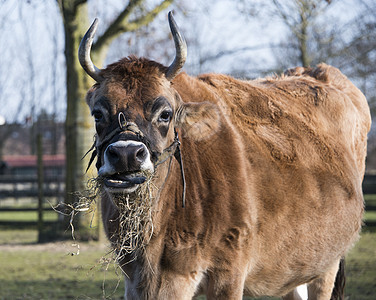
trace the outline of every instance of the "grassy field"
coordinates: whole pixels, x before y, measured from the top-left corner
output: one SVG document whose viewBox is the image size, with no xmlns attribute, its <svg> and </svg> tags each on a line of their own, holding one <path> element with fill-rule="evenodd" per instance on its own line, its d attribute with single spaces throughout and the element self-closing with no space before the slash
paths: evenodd
<svg viewBox="0 0 376 300">
<path fill-rule="evenodd" d="M 34 244 L 38 233 L 33 230 L 2 230 L 0 234 L 0 299 L 118 299 L 122 299 L 124 289 L 122 276 L 113 261 L 107 245 L 100 242 L 80 243 L 80 252 L 77 256 L 77 246 L 72 246 L 72 241 L 43 244 Z M 347 283 L 346 288 L 346 300 L 374 300 L 376 296 L 376 232 L 364 232 L 360 240 L 348 256 L 346 262 Z"/>
<path fill-rule="evenodd" d="M 33 244 L 37 238 L 37 232 L 33 230 L 6 230 L 0 232 L 0 299 L 85 299 L 122 299 L 124 291 L 123 278 L 113 261 L 107 245 L 96 242 L 86 243 L 79 243 L 79 248 L 71 241 L 43 244 Z"/>
<path fill-rule="evenodd" d="M 0 300 L 19 299 L 122 299 L 124 292 L 123 276 L 113 260 L 106 243 L 93 242 L 87 243 L 79 243 L 79 248 L 70 241 L 42 244 L 36 244 L 38 234 L 35 229 L 9 230 L 0 228 Z M 359 241 L 346 258 L 346 272 L 347 276 L 346 295 L 346 300 L 376 300 L 376 227 L 365 227 Z M 8 220 L 21 222 L 26 221 L 35 221 L 37 217 L 36 212 L 0 212 L 0 221 Z M 57 213 L 49 211 L 44 213 L 44 220 L 53 221 L 57 219 Z M 366 221 L 376 222 L 376 211 L 370 211 L 365 214 Z M 366 202 L 376 207 L 376 195 L 366 196 Z"/>
<path fill-rule="evenodd" d="M 5 221 L 20 221 L 18 222 L 27 221 L 36 221 L 38 217 L 38 212 L 36 211 L 31 211 L 19 212 L 7 211 L 4 211 L 0 212 L 0 220 Z M 57 221 L 58 217 L 58 213 L 54 211 L 47 211 L 43 212 L 43 220 L 46 221 Z"/>
<path fill-rule="evenodd" d="M 346 293 L 347 299 L 362 300 L 367 300 L 376 299 L 376 232 L 364 232 L 360 240 L 351 251 L 348 255 L 346 261 L 346 274 L 347 278 L 346 289 Z"/>
</svg>

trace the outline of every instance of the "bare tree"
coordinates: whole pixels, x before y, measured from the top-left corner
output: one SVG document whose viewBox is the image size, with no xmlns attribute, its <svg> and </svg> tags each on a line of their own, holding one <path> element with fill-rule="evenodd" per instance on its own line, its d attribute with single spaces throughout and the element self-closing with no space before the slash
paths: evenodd
<svg viewBox="0 0 376 300">
<path fill-rule="evenodd" d="M 331 1 L 315 0 L 302 0 L 286 1 L 272 0 L 275 12 L 281 19 L 288 28 L 290 32 L 290 37 L 292 37 L 294 42 L 292 43 L 296 48 L 296 49 L 299 54 L 299 61 L 303 67 L 308 67 L 314 59 L 309 51 L 308 45 L 310 38 L 310 32 L 314 26 L 317 17 L 321 15 L 330 2 Z"/>
<path fill-rule="evenodd" d="M 60 34 L 60 20 L 55 20 L 52 18 L 47 18 L 48 26 L 47 30 L 49 33 L 50 42 L 52 49 L 52 53 L 50 62 L 51 66 L 49 75 L 51 79 L 51 94 L 52 114 L 51 112 L 53 126 L 51 134 L 52 144 L 51 150 L 51 154 L 57 154 L 58 150 L 59 136 L 59 124 L 65 116 L 65 111 L 61 111 L 62 106 L 60 102 L 65 96 L 65 91 L 62 89 L 64 80 L 62 78 L 64 68 L 62 68 L 62 64 L 59 61 L 61 49 Z"/>
<path fill-rule="evenodd" d="M 362 2 L 363 9 L 361 15 L 354 20 L 352 38 L 348 44 L 344 49 L 344 55 L 346 55 L 346 63 L 343 63 L 343 67 L 350 67 L 349 74 L 353 77 L 358 79 L 364 93 L 365 93 L 371 104 L 373 109 L 376 109 L 376 89 L 374 84 L 376 80 L 376 2 L 367 0 Z"/>
<path fill-rule="evenodd" d="M 0 141 L 1 139 L 0 148 L 0 163 L 3 158 L 3 151 L 6 141 L 12 133 L 12 125 L 16 121 L 10 115 L 6 114 L 5 110 L 0 110 L 0 117 L 2 118 L 0 126 Z M 0 30 L 0 40 L 4 40 L 4 28 L 9 21 L 9 17 L 16 8 L 15 4 L 4 8 L 3 2 L 0 8 Z M 5 107 L 8 99 L 8 93 L 9 85 L 7 84 L 9 81 L 9 75 L 4 72 L 0 72 L 0 106 Z M 3 51 L 1 59 L 2 64 L 2 68 L 8 69 L 10 66 L 9 51 Z"/>
<path fill-rule="evenodd" d="M 24 90 L 25 94 L 24 98 L 28 97 L 30 105 L 30 116 L 32 121 L 32 125 L 30 127 L 30 144 L 31 154 L 34 155 L 36 154 L 36 134 L 37 136 L 35 123 L 36 119 L 37 94 L 36 79 L 36 68 L 34 59 L 36 54 L 33 51 L 32 42 L 30 34 L 29 25 L 24 21 L 21 24 L 25 39 L 25 49 L 28 50 L 24 52 L 25 54 L 25 65 L 28 71 L 29 75 L 28 87 L 27 90 Z M 20 19 L 25 21 L 25 8 L 23 5 L 19 5 L 19 11 Z M 32 9 L 27 12 L 34 14 L 36 10 Z"/>
<path fill-rule="evenodd" d="M 336 9 L 341 1 L 309 0 L 272 0 L 261 2 L 253 2 L 242 0 L 239 8 L 243 14 L 248 14 L 253 18 L 258 18 L 259 22 L 269 26 L 268 30 L 278 32 L 277 41 L 273 41 L 271 45 L 275 57 L 277 61 L 277 72 L 293 66 L 300 65 L 306 67 L 324 60 L 336 54 L 331 51 L 332 47 L 340 42 L 339 37 L 341 36 L 340 27 L 336 25 L 336 21 L 333 14 L 329 16 L 328 11 Z M 270 24 L 273 24 L 272 29 Z"/>
<path fill-rule="evenodd" d="M 36 84 L 37 78 L 33 51 L 31 47 L 31 39 L 30 34 L 31 30 L 24 19 L 24 3 L 20 1 L 14 1 L 10 3 L 1 3 L 0 12 L 0 39 L 5 42 L 2 46 L 0 81 L 0 114 L 5 118 L 6 122 L 3 126 L 0 126 L 0 161 L 2 158 L 4 148 L 7 140 L 12 134 L 14 129 L 18 128 L 23 121 L 24 114 L 31 116 L 35 114 L 35 103 L 37 92 Z M 9 40 L 9 33 L 17 22 L 18 19 L 23 21 L 19 24 L 23 32 L 22 36 L 12 36 L 12 40 Z M 19 96 L 23 100 L 18 102 L 13 100 L 15 87 Z M 26 67 L 23 71 L 27 76 L 19 77 L 19 69 Z M 32 138 L 29 142 L 33 149 L 35 140 Z M 33 132 L 33 125 L 29 129 Z"/>
<path fill-rule="evenodd" d="M 362 8 L 361 13 L 358 18 L 356 18 L 352 24 L 350 37 L 351 37 L 345 47 L 343 47 L 340 65 L 354 81 L 366 96 L 371 108 L 371 114 L 374 116 L 376 112 L 376 89 L 375 85 L 376 79 L 376 5 L 375 1 L 369 0 L 363 0 L 358 4 Z M 368 154 L 367 163 L 369 168 L 376 169 L 376 131 L 373 125 L 368 137 Z"/>
<path fill-rule="evenodd" d="M 85 175 L 85 171 L 88 161 L 82 158 L 93 142 L 93 131 L 92 122 L 88 108 L 85 102 L 85 95 L 88 89 L 93 83 L 84 72 L 78 62 L 78 48 L 83 35 L 89 27 L 88 6 L 88 0 L 57 0 L 64 21 L 65 39 L 65 52 L 67 71 L 67 92 L 66 135 L 66 202 L 72 204 L 77 201 L 72 193 L 85 189 L 87 178 Z M 146 0 L 130 0 L 124 8 L 114 17 L 112 21 L 94 43 L 91 51 L 93 59 L 97 65 L 102 65 L 110 45 L 119 35 L 125 32 L 130 32 L 148 24 L 163 10 L 171 4 L 174 0 L 162 0 L 155 6 L 145 11 L 145 6 Z M 87 230 L 90 221 L 86 221 L 82 217 L 80 221 L 76 218 L 75 228 L 80 228 L 80 234 L 82 238 L 97 238 L 99 233 L 94 230 Z"/>
</svg>

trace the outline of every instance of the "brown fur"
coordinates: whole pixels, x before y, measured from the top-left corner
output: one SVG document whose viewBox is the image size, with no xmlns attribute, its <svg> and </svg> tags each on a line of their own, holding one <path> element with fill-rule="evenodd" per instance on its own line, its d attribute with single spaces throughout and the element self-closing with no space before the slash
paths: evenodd
<svg viewBox="0 0 376 300">
<path fill-rule="evenodd" d="M 254 296 L 284 296 L 300 284 L 310 283 L 310 299 L 329 299 L 339 261 L 358 238 L 363 212 L 361 182 L 364 175 L 367 133 L 370 127 L 370 115 L 366 99 L 358 89 L 335 68 L 322 64 L 314 69 L 294 69 L 282 77 L 247 81 L 238 80 L 224 75 L 207 74 L 195 78 L 182 73 L 170 83 L 164 77 L 165 67 L 153 62 L 132 57 L 110 66 L 100 74 L 106 79 L 89 91 L 87 101 L 92 110 L 105 95 L 109 113 L 108 125 L 97 128 L 99 141 L 103 139 L 116 122 L 117 113 L 122 111 L 128 119 L 134 121 L 149 139 L 152 147 L 161 151 L 172 143 L 174 126 L 180 133 L 187 186 L 186 207 L 181 207 L 182 182 L 177 161 L 172 159 L 169 172 L 167 163 L 158 167 L 154 182 L 159 191 L 155 196 L 153 214 L 154 234 L 136 261 L 126 264 L 132 255 L 123 258 L 120 263 L 128 278 L 126 296 L 130 299 L 190 299 L 199 291 L 205 292 L 208 299 L 241 299 L 244 294 Z M 150 107 L 155 99 L 162 95 L 167 98 L 174 111 L 174 118 L 165 134 L 154 124 Z M 112 195 L 102 192 L 102 210 L 105 229 L 112 242 L 116 243 L 118 212 L 112 201 Z"/>
</svg>

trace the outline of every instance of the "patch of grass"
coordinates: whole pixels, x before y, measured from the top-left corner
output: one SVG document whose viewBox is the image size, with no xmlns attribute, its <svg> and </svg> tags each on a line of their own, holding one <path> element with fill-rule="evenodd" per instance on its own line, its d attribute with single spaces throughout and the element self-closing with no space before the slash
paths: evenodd
<svg viewBox="0 0 376 300">
<path fill-rule="evenodd" d="M 78 255 L 71 255 L 70 253 L 76 252 L 77 248 L 69 246 L 69 243 L 57 243 L 51 249 L 51 245 L 23 246 L 0 247 L 0 256 L 0 299 L 99 299 L 103 298 L 108 299 L 122 299 L 124 291 L 123 281 L 123 277 L 112 262 L 101 261 L 101 257 L 107 257 L 105 247 L 99 247 L 97 243 L 85 243 L 80 244 L 82 252 Z M 83 250 L 83 246 L 87 249 Z"/>
<path fill-rule="evenodd" d="M 24 244 L 28 243 L 35 243 L 37 236 L 36 230 L 7 230 L 0 232 L 0 299 L 90 299 L 123 299 L 124 289 L 123 275 L 115 267 L 114 262 L 106 263 L 101 258 L 112 258 L 107 255 L 109 248 L 98 242 L 80 243 L 80 255 L 69 255 L 77 251 L 77 247 L 72 247 L 72 241 L 46 244 Z M 345 295 L 347 300 L 374 300 L 376 293 L 376 232 L 364 232 L 359 241 L 346 257 L 346 273 L 347 279 Z M 258 298 L 271 300 L 276 298 Z M 203 300 L 206 297 L 199 297 Z"/>
<path fill-rule="evenodd" d="M 365 232 L 359 241 L 346 257 L 346 273 L 347 279 L 345 294 L 349 299 L 364 300 L 368 300 L 375 299 L 376 291 L 376 233 Z"/>
<path fill-rule="evenodd" d="M 364 215 L 364 219 L 367 221 L 374 221 L 372 222 L 376 221 L 376 211 L 366 211 Z"/>
<path fill-rule="evenodd" d="M 364 195 L 365 204 L 369 206 L 376 206 L 376 194 L 366 194 L 368 195 Z"/>
<path fill-rule="evenodd" d="M 7 229 L 3 229 L 1 230 L 0 231 L 0 245 L 8 245 L 27 244 L 36 243 L 38 239 L 38 234 L 37 230 L 33 230 L 27 229 L 23 230 Z"/>
<path fill-rule="evenodd" d="M 365 202 L 376 203 L 376 194 L 365 194 L 364 197 Z"/>
<path fill-rule="evenodd" d="M 19 222 L 26 221 L 37 221 L 38 219 L 38 212 L 36 211 L 27 211 L 19 212 L 7 211 L 4 211 L 0 212 L 0 220 L 3 221 L 21 221 Z M 46 221 L 57 221 L 58 217 L 58 213 L 54 211 L 44 211 L 43 214 L 43 220 Z"/>
</svg>

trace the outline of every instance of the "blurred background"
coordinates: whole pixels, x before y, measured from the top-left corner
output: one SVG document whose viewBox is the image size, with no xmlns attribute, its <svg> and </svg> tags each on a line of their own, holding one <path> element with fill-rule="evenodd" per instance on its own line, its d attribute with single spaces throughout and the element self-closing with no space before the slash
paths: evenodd
<svg viewBox="0 0 376 300">
<path fill-rule="evenodd" d="M 373 115 L 376 101 L 376 2 L 372 0 L 222 0 L 212 1 L 182 0 L 0 0 L 0 266 L 0 299 L 82 299 L 119 298 L 124 292 L 121 275 L 114 262 L 101 228 L 97 202 L 93 202 L 88 211 L 79 211 L 77 191 L 87 190 L 87 180 L 95 174 L 92 169 L 85 173 L 90 155 L 82 159 L 93 143 L 93 123 L 84 99 L 86 91 L 94 83 L 79 66 L 77 55 L 79 42 L 94 18 L 99 18 L 99 25 L 92 52 L 92 59 L 99 68 L 132 54 L 143 56 L 169 66 L 175 53 L 166 14 L 171 10 L 188 43 L 188 58 L 183 71 L 191 75 L 212 72 L 229 74 L 238 78 L 251 79 L 279 74 L 289 68 L 297 66 L 314 66 L 322 61 L 337 67 L 366 95 Z M 360 241 L 349 255 L 347 267 L 348 278 L 347 299 L 376 299 L 376 131 L 374 125 L 369 133 L 367 171 L 363 185 L 366 208 L 364 231 Z"/>
</svg>

